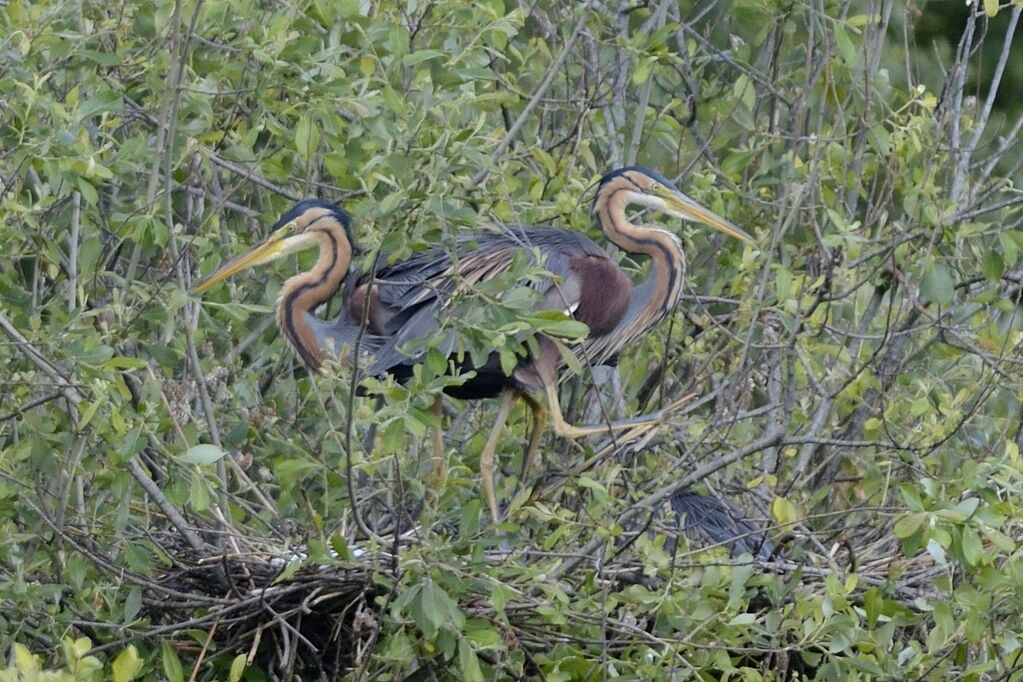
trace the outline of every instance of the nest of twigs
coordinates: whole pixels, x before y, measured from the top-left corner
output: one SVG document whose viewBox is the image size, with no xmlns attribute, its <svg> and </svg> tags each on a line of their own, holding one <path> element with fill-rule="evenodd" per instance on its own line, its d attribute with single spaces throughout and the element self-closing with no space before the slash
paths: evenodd
<svg viewBox="0 0 1023 682">
<path fill-rule="evenodd" d="M 153 621 L 180 630 L 200 626 L 209 632 L 204 644 L 188 639 L 176 640 L 179 647 L 201 657 L 214 650 L 219 655 L 246 655 L 249 664 L 262 668 L 273 679 L 290 679 L 296 674 L 318 678 L 334 678 L 340 671 L 356 666 L 373 643 L 377 630 L 374 599 L 386 591 L 373 577 L 388 567 L 358 563 L 317 566 L 303 560 L 304 556 L 260 552 L 236 553 L 212 551 L 204 556 L 191 549 L 177 547 L 172 566 L 161 570 L 146 606 Z"/>
<path fill-rule="evenodd" d="M 400 583 L 393 557 L 387 553 L 319 564 L 299 552 L 271 549 L 198 552 L 169 533 L 160 543 L 170 560 L 158 573 L 147 592 L 146 607 L 156 630 L 165 635 L 193 629 L 205 633 L 206 641 L 178 636 L 173 641 L 182 651 L 201 662 L 214 655 L 234 657 L 243 654 L 272 679 L 308 678 L 331 679 L 367 664 L 386 615 L 386 595 Z M 826 543 L 807 530 L 790 532 L 782 544 L 772 545 L 762 522 L 752 521 L 735 505 L 698 496 L 672 499 L 671 509 L 685 513 L 660 515 L 656 523 L 635 525 L 624 533 L 612 560 L 601 565 L 601 578 L 612 591 L 640 583 L 656 589 L 662 585 L 627 548 L 636 536 L 649 532 L 688 535 L 687 552 L 679 558 L 679 570 L 698 565 L 699 547 L 724 549 L 768 573 L 791 574 L 798 570 L 803 583 L 811 588 L 831 574 L 857 573 L 864 585 L 884 585 L 887 592 L 912 609 L 914 600 L 932 591 L 936 568 L 926 553 L 900 562 L 900 576 L 893 580 L 889 563 L 899 552 L 888 528 L 865 528 L 855 536 L 845 534 Z M 514 610 L 509 609 L 505 626 L 511 641 L 529 657 L 566 636 L 540 616 L 545 599 L 522 592 Z M 612 648 L 632 646 L 640 636 L 649 643 L 652 634 L 637 635 L 650 628 L 634 619 L 617 624 L 614 614 L 608 614 L 607 629 Z M 807 675 L 795 653 L 783 648 L 784 659 L 759 661 L 785 678 L 796 672 Z M 571 593 L 577 581 L 591 578 L 595 557 L 587 557 L 576 569 L 552 578 Z M 475 602 L 459 606 L 471 617 L 488 617 L 485 609 Z M 522 564 L 550 558 L 527 550 L 515 556 Z M 761 610 L 770 604 L 750 602 L 750 610 Z M 505 553 L 494 562 L 509 560 Z"/>
</svg>

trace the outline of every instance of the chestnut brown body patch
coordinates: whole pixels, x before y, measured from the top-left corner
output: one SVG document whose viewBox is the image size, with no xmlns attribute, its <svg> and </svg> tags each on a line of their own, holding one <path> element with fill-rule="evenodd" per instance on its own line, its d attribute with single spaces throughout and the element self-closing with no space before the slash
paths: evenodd
<svg viewBox="0 0 1023 682">
<path fill-rule="evenodd" d="M 628 307 L 631 282 L 616 264 L 608 259 L 594 256 L 577 256 L 569 259 L 569 264 L 574 276 L 578 279 L 579 302 L 574 312 L 574 318 L 585 323 L 590 327 L 591 336 L 602 336 L 610 333 L 622 319 Z"/>
<path fill-rule="evenodd" d="M 368 283 L 361 283 L 354 289 L 347 302 L 348 313 L 352 319 L 359 323 L 366 318 L 368 331 L 380 335 L 387 333 L 383 305 L 380 299 L 376 287 L 371 292 Z M 367 297 L 369 301 L 369 308 L 368 317 L 365 317 L 366 313 Z"/>
</svg>

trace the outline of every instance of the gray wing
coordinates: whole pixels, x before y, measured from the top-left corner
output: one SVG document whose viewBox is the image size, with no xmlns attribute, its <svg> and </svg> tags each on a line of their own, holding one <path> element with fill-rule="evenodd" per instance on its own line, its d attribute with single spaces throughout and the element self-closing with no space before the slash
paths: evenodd
<svg viewBox="0 0 1023 682">
<path fill-rule="evenodd" d="M 440 328 L 442 310 L 459 293 L 509 271 L 516 257 L 541 258 L 540 263 L 551 276 L 530 284 L 545 297 L 539 308 L 564 308 L 570 310 L 580 295 L 571 277 L 570 259 L 580 256 L 608 257 L 607 253 L 593 241 L 578 233 L 551 228 L 506 227 L 501 233 L 479 233 L 458 238 L 454 253 L 443 248 L 435 248 L 404 261 L 378 269 L 376 279 L 377 295 L 386 312 L 386 322 L 390 335 L 377 352 L 372 372 L 382 373 L 398 365 L 416 362 L 401 350 L 414 345 L 414 340 L 429 337 Z M 440 340 L 440 350 L 446 354 L 455 352 L 458 342 L 457 335 L 453 332 Z M 552 294 L 554 279 L 563 283 L 557 288 L 556 301 Z"/>
</svg>

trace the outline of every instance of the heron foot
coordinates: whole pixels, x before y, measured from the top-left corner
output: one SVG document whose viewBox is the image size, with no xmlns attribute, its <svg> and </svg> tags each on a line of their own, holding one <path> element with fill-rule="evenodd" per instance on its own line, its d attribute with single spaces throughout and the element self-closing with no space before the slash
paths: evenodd
<svg viewBox="0 0 1023 682">
<path fill-rule="evenodd" d="M 672 416 L 692 400 L 696 394 L 689 394 L 671 403 L 659 411 L 628 419 L 605 423 L 589 425 L 573 425 L 566 422 L 560 413 L 552 413 L 552 419 L 554 431 L 558 436 L 576 439 L 597 434 L 605 434 L 634 429 L 639 427 L 656 425 L 662 423 Z"/>
</svg>

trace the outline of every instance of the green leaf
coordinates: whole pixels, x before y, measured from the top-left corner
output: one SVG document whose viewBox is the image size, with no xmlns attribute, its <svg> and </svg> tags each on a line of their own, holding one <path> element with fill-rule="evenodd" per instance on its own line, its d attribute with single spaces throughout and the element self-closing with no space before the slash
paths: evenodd
<svg viewBox="0 0 1023 682">
<path fill-rule="evenodd" d="M 589 333 L 589 327 L 585 323 L 575 320 L 567 319 L 550 321 L 538 320 L 536 325 L 537 329 L 548 335 L 571 339 L 581 339 L 586 337 Z"/>
<path fill-rule="evenodd" d="M 753 624 L 756 620 L 756 614 L 752 613 L 740 613 L 733 617 L 727 624 L 729 626 L 747 626 Z"/>
<path fill-rule="evenodd" d="M 117 656 L 113 662 L 111 668 L 112 675 L 114 682 L 128 682 L 136 677 L 143 667 L 143 661 L 139 656 L 135 645 L 130 645 Z"/>
<path fill-rule="evenodd" d="M 857 51 L 847 31 L 841 25 L 836 25 L 834 31 L 835 44 L 837 52 L 842 60 L 846 65 L 851 67 L 856 65 L 859 61 Z"/>
<path fill-rule="evenodd" d="M 197 475 L 193 476 L 189 490 L 189 505 L 196 511 L 202 512 L 209 508 L 210 502 L 210 498 L 208 486 L 202 476 Z"/>
<path fill-rule="evenodd" d="M 292 559 L 285 567 L 274 579 L 272 583 L 276 585 L 284 583 L 291 579 L 300 568 L 304 565 L 304 561 L 299 559 Z"/>
<path fill-rule="evenodd" d="M 927 517 L 926 513 L 919 512 L 915 512 L 903 516 L 895 525 L 893 529 L 894 536 L 899 539 L 904 539 L 909 537 L 916 533 L 921 527 Z"/>
<path fill-rule="evenodd" d="M 117 112 L 121 110 L 123 106 L 122 96 L 117 91 L 110 89 L 102 89 L 94 96 L 80 105 L 79 112 L 81 119 L 87 118 L 95 114 L 105 112 Z"/>
<path fill-rule="evenodd" d="M 178 457 L 179 461 L 186 463 L 201 465 L 214 463 L 223 458 L 227 454 L 224 450 L 217 446 L 212 444 L 200 444 L 191 447 L 184 453 Z"/>
<path fill-rule="evenodd" d="M 86 405 L 86 409 L 82 413 L 77 426 L 80 429 L 84 429 L 95 415 L 100 405 L 105 400 L 101 397 L 92 403 L 82 402 Z"/>
<path fill-rule="evenodd" d="M 1019 232 L 1015 231 L 1004 231 L 999 234 L 999 242 L 1002 249 L 1004 263 L 1010 267 L 1014 267 L 1018 259 L 1020 245 L 1014 237 Z"/>
<path fill-rule="evenodd" d="M 464 638 L 459 638 L 458 647 L 459 666 L 463 679 L 469 682 L 484 682 L 484 677 L 479 662 L 478 658 L 470 643 Z"/>
<path fill-rule="evenodd" d="M 938 540 L 932 537 L 928 540 L 926 548 L 927 552 L 931 555 L 937 565 L 942 566 L 947 565 L 946 553 L 944 548 Z"/>
<path fill-rule="evenodd" d="M 942 305 L 948 305 L 953 300 L 955 283 L 948 267 L 942 263 L 934 263 L 924 274 L 920 287 L 923 294 L 929 301 Z"/>
<path fill-rule="evenodd" d="M 641 85 L 648 80 L 655 62 L 650 59 L 645 59 L 640 61 L 633 72 L 631 79 L 633 87 Z"/>
<path fill-rule="evenodd" d="M 134 621 L 141 610 L 142 602 L 142 595 L 141 590 L 138 586 L 134 586 L 129 591 L 124 603 L 124 621 L 127 623 Z"/>
<path fill-rule="evenodd" d="M 979 535 L 973 528 L 967 526 L 962 529 L 962 543 L 963 557 L 967 564 L 971 566 L 977 566 L 982 562 L 984 555 L 983 545 Z"/>
<path fill-rule="evenodd" d="M 298 152 L 302 157 L 308 160 L 316 153 L 319 142 L 319 129 L 314 123 L 309 115 L 302 115 L 299 120 L 295 132 L 295 145 Z"/>
<path fill-rule="evenodd" d="M 110 369 L 132 370 L 137 369 L 144 369 L 148 366 L 146 362 L 140 359 L 136 358 L 121 356 L 114 356 L 103 364 L 103 367 Z"/>
<path fill-rule="evenodd" d="M 239 682 L 241 679 L 246 667 L 247 654 L 237 654 L 232 661 L 229 672 L 228 682 Z"/>
<path fill-rule="evenodd" d="M 503 613 L 505 606 L 517 595 L 514 591 L 498 582 L 493 585 L 490 596 L 493 607 L 499 613 Z"/>
<path fill-rule="evenodd" d="M 161 644 L 161 655 L 163 671 L 168 682 L 183 682 L 184 678 L 182 665 L 175 649 L 170 643 L 163 641 Z"/>
<path fill-rule="evenodd" d="M 20 643 L 15 643 L 13 649 L 13 656 L 15 668 L 21 675 L 22 679 L 35 679 L 35 675 L 39 669 L 39 660 L 26 646 Z"/>
<path fill-rule="evenodd" d="M 996 16 L 999 10 L 999 0 L 984 0 L 984 11 L 987 17 L 991 18 Z"/>
<path fill-rule="evenodd" d="M 404 56 L 402 60 L 403 67 L 411 67 L 429 60 L 444 57 L 445 53 L 437 50 L 429 49 L 424 49 Z"/>
<path fill-rule="evenodd" d="M 991 248 L 984 253 L 981 264 L 982 272 L 987 279 L 993 282 L 999 280 L 1004 272 L 1005 266 L 1001 254 Z"/>
<path fill-rule="evenodd" d="M 330 544 L 332 549 L 337 556 L 337 558 L 343 561 L 347 561 L 352 559 L 352 555 L 346 538 L 339 533 L 335 533 L 330 536 Z"/>
<path fill-rule="evenodd" d="M 432 639 L 442 627 L 457 631 L 461 630 L 465 619 L 464 615 L 444 589 L 439 586 L 431 579 L 427 578 L 423 582 L 417 599 L 413 601 L 413 616 L 420 628 L 427 637 Z"/>
<path fill-rule="evenodd" d="M 883 613 L 883 608 L 884 600 L 878 587 L 869 587 L 865 593 L 863 599 L 863 603 L 868 627 L 872 628 L 877 624 L 879 616 Z"/>
</svg>

